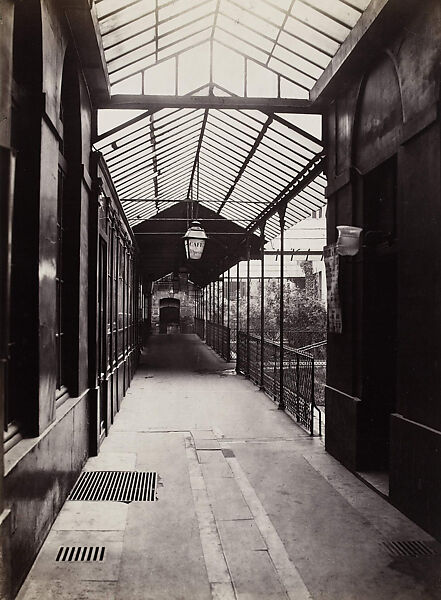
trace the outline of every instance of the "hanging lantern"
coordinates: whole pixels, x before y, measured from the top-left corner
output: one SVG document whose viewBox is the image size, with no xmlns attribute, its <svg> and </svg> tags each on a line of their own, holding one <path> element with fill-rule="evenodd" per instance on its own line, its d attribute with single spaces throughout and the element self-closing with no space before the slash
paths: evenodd
<svg viewBox="0 0 441 600">
<path fill-rule="evenodd" d="M 338 231 L 337 247 L 337 251 L 339 255 L 347 255 L 352 256 L 357 254 L 359 250 L 360 244 L 360 235 L 363 229 L 359 227 L 342 225 L 336 227 Z"/>
<path fill-rule="evenodd" d="M 209 239 L 201 225 L 199 221 L 193 221 L 190 226 L 183 238 L 184 240 L 186 255 L 187 259 L 194 260 L 199 260 L 203 253 L 206 239 Z"/>
</svg>

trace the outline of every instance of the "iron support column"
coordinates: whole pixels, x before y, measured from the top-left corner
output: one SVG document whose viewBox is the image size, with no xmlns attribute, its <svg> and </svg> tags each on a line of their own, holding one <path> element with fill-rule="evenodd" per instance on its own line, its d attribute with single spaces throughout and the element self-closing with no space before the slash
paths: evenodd
<svg viewBox="0 0 441 600">
<path fill-rule="evenodd" d="M 264 251 L 265 239 L 264 235 L 265 229 L 265 224 L 262 224 L 260 231 L 260 251 L 261 269 L 260 312 L 260 383 L 261 389 L 264 389 L 264 343 L 265 337 L 264 333 L 265 325 L 265 280 L 264 276 L 265 270 L 265 256 Z"/>
<path fill-rule="evenodd" d="M 218 276 L 217 281 L 217 290 L 216 294 L 217 310 L 217 320 L 216 318 L 217 324 L 220 324 L 220 276 Z"/>
<path fill-rule="evenodd" d="M 284 391 L 284 237 L 285 217 L 286 205 L 279 210 L 280 226 L 281 233 L 280 238 L 280 247 L 281 251 L 280 258 L 280 282 L 279 291 L 280 295 L 279 318 L 280 357 L 279 386 L 279 404 L 278 408 L 281 410 L 285 410 Z"/>
<path fill-rule="evenodd" d="M 214 322 L 215 320 L 215 281 L 211 282 L 211 291 L 212 297 L 211 295 L 212 300 L 211 315 L 211 321 Z"/>
<path fill-rule="evenodd" d="M 227 327 L 230 328 L 230 269 L 228 269 L 227 276 Z"/>
<path fill-rule="evenodd" d="M 199 305 L 198 297 L 198 293 L 199 293 L 197 288 L 195 288 L 194 303 L 194 319 L 196 320 L 198 317 L 198 312 L 199 308 L 198 303 Z"/>
<path fill-rule="evenodd" d="M 225 324 L 225 277 L 223 272 L 222 277 L 222 282 L 221 303 L 221 323 L 223 327 Z"/>
<path fill-rule="evenodd" d="M 246 373 L 249 378 L 250 372 L 250 244 L 248 240 L 247 245 L 247 295 L 246 318 L 247 345 L 247 371 Z"/>
<path fill-rule="evenodd" d="M 227 331 L 228 339 L 228 355 L 227 357 L 228 361 L 231 361 L 231 341 L 230 318 L 230 267 L 227 272 L 227 323 L 228 333 Z"/>
<path fill-rule="evenodd" d="M 239 325 L 240 311 L 239 307 L 240 301 L 240 286 L 239 269 L 240 261 L 238 260 L 236 267 L 236 372 L 239 372 L 239 339 L 240 323 Z"/>
</svg>

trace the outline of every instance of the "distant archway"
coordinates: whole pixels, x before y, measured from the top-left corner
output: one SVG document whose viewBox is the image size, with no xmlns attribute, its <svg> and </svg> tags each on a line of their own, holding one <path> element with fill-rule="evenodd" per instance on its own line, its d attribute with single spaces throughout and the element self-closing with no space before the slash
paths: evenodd
<svg viewBox="0 0 441 600">
<path fill-rule="evenodd" d="M 160 333 L 170 333 L 179 331 L 180 317 L 180 300 L 177 298 L 161 298 L 159 304 L 159 315 Z"/>
</svg>

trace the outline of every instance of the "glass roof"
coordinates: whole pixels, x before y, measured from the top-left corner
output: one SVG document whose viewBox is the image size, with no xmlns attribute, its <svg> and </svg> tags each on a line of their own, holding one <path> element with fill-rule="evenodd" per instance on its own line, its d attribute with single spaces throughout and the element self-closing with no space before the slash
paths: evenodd
<svg viewBox="0 0 441 600">
<path fill-rule="evenodd" d="M 234 94 L 248 96 L 288 97 L 307 98 L 310 90 L 360 17 L 370 0 L 95 0 L 100 29 L 113 93 L 178 94 L 195 94 L 204 88 L 207 94 L 210 84 Z"/>
<path fill-rule="evenodd" d="M 112 94 L 227 96 L 308 99 L 309 92 L 369 3 L 364 0 L 95 0 Z M 244 227 L 252 225 L 267 206 L 288 194 L 293 181 L 298 181 L 322 158 L 321 115 L 275 114 L 271 111 L 182 108 L 164 108 L 153 111 L 99 110 L 99 133 L 95 146 L 104 156 L 129 222 L 133 227 L 176 202 L 193 199 Z M 324 193 L 326 182 L 323 174 L 317 171 L 315 179 L 300 189 L 286 211 L 286 227 L 292 226 L 325 204 Z M 280 234 L 279 219 L 275 214 L 267 222 L 265 232 L 268 240 Z"/>
</svg>

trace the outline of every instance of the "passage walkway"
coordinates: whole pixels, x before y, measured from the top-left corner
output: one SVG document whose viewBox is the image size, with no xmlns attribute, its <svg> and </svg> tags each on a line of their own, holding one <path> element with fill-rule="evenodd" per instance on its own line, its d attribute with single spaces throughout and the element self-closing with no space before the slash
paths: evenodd
<svg viewBox="0 0 441 600">
<path fill-rule="evenodd" d="M 88 460 L 85 470 L 156 471 L 160 477 L 156 502 L 67 501 L 18 597 L 22 600 L 283 600 L 428 600 L 441 598 L 441 558 L 438 544 L 325 453 L 322 441 L 311 438 L 249 381 L 238 375 L 194 335 L 153 335 L 120 411 L 98 457 Z M 103 562 L 56 562 L 59 547 L 106 547 Z M 426 550 L 435 553 L 431 556 L 392 557 L 385 542 L 424 541 Z"/>
</svg>

